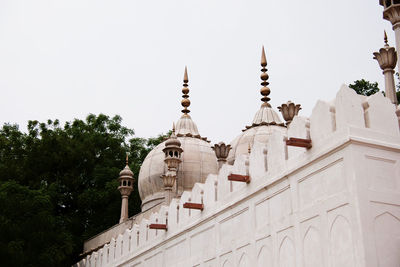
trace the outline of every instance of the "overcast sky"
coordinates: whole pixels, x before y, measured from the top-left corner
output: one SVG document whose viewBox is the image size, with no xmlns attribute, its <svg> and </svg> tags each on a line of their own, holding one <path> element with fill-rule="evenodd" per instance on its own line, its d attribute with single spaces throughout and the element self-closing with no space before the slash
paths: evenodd
<svg viewBox="0 0 400 267">
<path fill-rule="evenodd" d="M 383 46 L 383 29 L 387 30 L 390 44 L 394 46 L 394 36 L 390 23 L 382 19 L 382 9 L 377 0 L 262 0 L 148 0 L 144 1 L 26 0 L 0 0 L 0 122 L 18 123 L 23 130 L 28 120 L 59 119 L 63 122 L 78 118 L 84 119 L 89 113 L 122 116 L 124 125 L 134 129 L 137 136 L 147 137 L 168 131 L 181 114 L 180 102 L 184 66 L 188 65 L 192 118 L 197 124 L 201 135 L 209 137 L 213 143 L 221 141 L 230 142 L 253 118 L 260 105 L 260 67 L 261 45 L 265 46 L 270 77 L 271 103 L 275 108 L 289 99 L 302 105 L 301 115 L 308 116 L 318 99 L 332 100 L 343 82 L 347 84 L 362 78 L 378 82 L 383 90 L 383 76 L 376 61 L 372 59 L 372 53 Z"/>
</svg>

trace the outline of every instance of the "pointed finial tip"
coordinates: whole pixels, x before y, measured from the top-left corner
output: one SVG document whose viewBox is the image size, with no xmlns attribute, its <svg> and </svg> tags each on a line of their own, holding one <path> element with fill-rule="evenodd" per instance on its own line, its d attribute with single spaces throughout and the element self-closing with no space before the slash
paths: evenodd
<svg viewBox="0 0 400 267">
<path fill-rule="evenodd" d="M 128 165 L 129 159 L 129 154 L 127 151 L 126 156 L 126 165 Z"/>
<path fill-rule="evenodd" d="M 384 41 L 387 46 L 388 44 L 388 40 L 386 31 L 384 29 Z"/>
<path fill-rule="evenodd" d="M 176 133 L 175 132 L 175 122 L 173 122 L 172 132 Z"/>
<path fill-rule="evenodd" d="M 262 51 L 261 62 L 261 66 L 265 67 L 267 64 L 265 53 L 265 50 L 263 45 L 262 47 Z"/>
<path fill-rule="evenodd" d="M 185 82 L 183 83 L 187 83 L 188 81 L 187 66 L 185 66 L 184 77 L 183 81 Z"/>
</svg>

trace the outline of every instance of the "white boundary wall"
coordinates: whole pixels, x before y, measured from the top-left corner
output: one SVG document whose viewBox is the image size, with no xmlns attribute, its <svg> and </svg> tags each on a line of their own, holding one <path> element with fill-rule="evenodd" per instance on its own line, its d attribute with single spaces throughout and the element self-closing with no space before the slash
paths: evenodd
<svg viewBox="0 0 400 267">
<path fill-rule="evenodd" d="M 380 94 L 366 98 L 357 95 L 344 85 L 330 104 L 319 100 L 310 118 L 295 117 L 288 130 L 288 137 L 277 132 L 273 133 L 267 146 L 255 143 L 249 156 L 244 155 L 236 160 L 234 166 L 224 165 L 218 175 L 210 175 L 204 184 L 196 184 L 191 192 L 185 192 L 180 200 L 174 199 L 169 207 L 163 206 L 159 212 L 151 215 L 149 220 L 144 219 L 102 248 L 88 256 L 75 266 L 112 266 L 226 266 L 261 266 L 290 267 L 297 266 L 334 267 L 375 266 L 400 267 L 400 143 L 399 124 L 394 105 Z M 287 147 L 284 141 L 289 137 L 311 138 L 314 145 L 311 149 Z M 252 181 L 248 184 L 227 181 L 229 173 L 250 174 Z M 183 202 L 200 202 L 203 197 L 204 211 L 182 209 Z M 168 231 L 147 229 L 150 223 L 165 223 L 168 217 Z"/>
</svg>

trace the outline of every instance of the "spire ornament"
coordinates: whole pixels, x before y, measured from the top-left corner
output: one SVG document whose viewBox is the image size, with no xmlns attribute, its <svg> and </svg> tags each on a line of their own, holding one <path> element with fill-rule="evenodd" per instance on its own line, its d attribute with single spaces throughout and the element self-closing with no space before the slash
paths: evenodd
<svg viewBox="0 0 400 267">
<path fill-rule="evenodd" d="M 395 87 L 394 76 L 395 71 L 393 70 L 396 66 L 397 62 L 397 55 L 396 51 L 394 47 L 390 47 L 387 40 L 387 35 L 384 31 L 384 43 L 385 43 L 383 48 L 379 49 L 379 52 L 373 52 L 374 57 L 373 58 L 378 61 L 378 63 L 383 72 L 385 80 L 385 95 L 390 99 L 393 104 L 397 105 L 397 99 Z"/>
<path fill-rule="evenodd" d="M 190 106 L 189 94 L 188 96 L 189 91 L 188 84 L 189 80 L 188 79 L 187 68 L 185 65 L 185 69 L 183 81 L 183 87 L 182 91 L 183 95 L 182 94 L 183 100 L 182 98 L 181 104 L 184 108 L 182 111 L 182 113 L 187 114 L 191 111 L 187 108 Z"/>
<path fill-rule="evenodd" d="M 269 75 L 267 74 L 267 70 L 266 65 L 267 67 L 267 62 L 265 54 L 264 45 L 262 48 L 261 65 L 262 67 L 261 72 L 262 72 L 260 77 L 262 81 L 261 84 L 263 86 L 260 90 L 261 95 L 264 96 L 260 99 L 264 102 L 263 105 L 264 106 L 271 107 L 271 105 L 267 102 L 271 99 L 267 96 L 270 94 L 270 88 L 266 87 L 270 84 L 269 83 L 267 80 L 269 79 Z"/>
</svg>

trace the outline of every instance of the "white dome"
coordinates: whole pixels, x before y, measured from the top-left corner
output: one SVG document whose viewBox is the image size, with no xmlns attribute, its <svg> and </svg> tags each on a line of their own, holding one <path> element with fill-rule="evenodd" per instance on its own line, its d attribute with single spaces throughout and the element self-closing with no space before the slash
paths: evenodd
<svg viewBox="0 0 400 267">
<path fill-rule="evenodd" d="M 281 121 L 278 114 L 271 108 L 269 104 L 265 103 L 261 105 L 261 107 L 256 113 L 251 126 L 246 126 L 246 129 L 230 143 L 232 148 L 228 155 L 227 162 L 230 164 L 234 164 L 235 158 L 239 155 L 248 153 L 248 146 L 252 147 L 255 141 L 260 143 L 267 144 L 270 136 L 274 131 L 280 131 L 286 134 L 287 130 Z"/>
<path fill-rule="evenodd" d="M 178 194 L 180 194 L 185 190 L 191 190 L 196 182 L 204 182 L 209 174 L 216 174 L 218 170 L 217 160 L 214 152 L 211 147 L 210 143 L 206 141 L 198 135 L 197 127 L 191 119 L 190 116 L 186 114 L 178 121 L 176 131 L 178 140 L 181 142 L 181 148 L 183 149 L 182 158 L 182 162 L 179 166 L 177 178 L 178 184 Z M 164 161 L 165 156 L 163 151 L 166 140 L 151 151 L 144 160 L 140 170 L 138 182 L 139 192 L 142 202 L 142 211 L 147 210 L 156 205 L 164 201 L 163 181 L 161 177 L 165 172 L 166 168 Z"/>
</svg>

